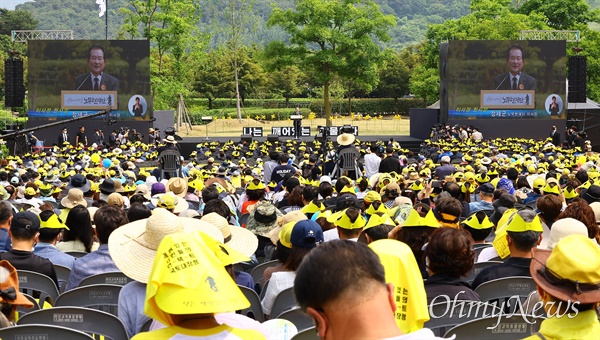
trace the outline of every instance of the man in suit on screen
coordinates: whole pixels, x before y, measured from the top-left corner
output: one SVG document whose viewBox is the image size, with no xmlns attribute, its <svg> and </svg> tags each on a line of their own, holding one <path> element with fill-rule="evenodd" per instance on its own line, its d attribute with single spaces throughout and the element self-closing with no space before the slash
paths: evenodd
<svg viewBox="0 0 600 340">
<path fill-rule="evenodd" d="M 525 63 L 523 48 L 517 45 L 513 45 L 508 49 L 506 63 L 508 68 L 508 72 L 497 76 L 494 79 L 494 90 L 535 90 L 536 84 L 536 79 L 529 75 L 525 74 L 522 70 Z"/>
<path fill-rule="evenodd" d="M 104 72 L 106 64 L 105 51 L 104 47 L 98 45 L 94 45 L 89 49 L 88 58 L 88 64 L 90 68 L 90 73 L 82 74 L 75 78 L 74 86 L 74 90 L 97 91 L 118 91 L 118 79 Z"/>
</svg>

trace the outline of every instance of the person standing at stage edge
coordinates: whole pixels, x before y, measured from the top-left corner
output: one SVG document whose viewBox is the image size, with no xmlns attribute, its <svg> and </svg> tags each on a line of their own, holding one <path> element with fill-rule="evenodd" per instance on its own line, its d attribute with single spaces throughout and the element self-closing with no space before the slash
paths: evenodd
<svg viewBox="0 0 600 340">
<path fill-rule="evenodd" d="M 561 141 L 560 134 L 557 130 L 556 126 L 552 126 L 552 130 L 550 134 L 551 140 L 552 138 L 552 144 L 554 144 L 556 146 L 560 146 Z"/>
<path fill-rule="evenodd" d="M 63 127 L 63 128 L 60 135 L 59 134 L 58 142 L 58 146 L 61 147 L 62 147 L 65 142 L 69 143 L 69 138 L 66 127 Z"/>
<path fill-rule="evenodd" d="M 87 146 L 88 142 L 87 141 L 87 137 L 85 134 L 85 128 L 82 126 L 81 126 L 76 136 L 76 141 L 75 145 L 84 144 L 82 145 Z"/>
</svg>

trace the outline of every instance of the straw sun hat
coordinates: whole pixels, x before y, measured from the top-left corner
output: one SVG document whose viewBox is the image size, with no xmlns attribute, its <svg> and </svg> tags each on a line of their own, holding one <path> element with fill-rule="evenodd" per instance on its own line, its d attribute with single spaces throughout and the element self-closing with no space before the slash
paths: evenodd
<svg viewBox="0 0 600 340">
<path fill-rule="evenodd" d="M 252 256 L 258 248 L 258 238 L 250 231 L 244 228 L 230 225 L 226 219 L 218 214 L 213 212 L 203 216 L 201 220 L 209 223 L 218 228 L 222 234 L 226 245 L 248 257 Z"/>
<path fill-rule="evenodd" d="M 87 207 L 87 203 L 85 199 L 84 198 L 83 193 L 80 189 L 74 188 L 73 188 L 68 191 L 68 195 L 61 200 L 61 204 L 63 207 L 71 209 L 77 205 L 83 205 L 81 206 Z"/>
<path fill-rule="evenodd" d="M 552 251 L 539 249 L 534 249 L 530 269 L 531 276 L 538 286 L 556 298 L 563 301 L 578 302 L 582 304 L 590 304 L 600 302 L 600 262 L 600 249 L 595 241 L 583 235 L 570 235 L 559 241 Z"/>
<path fill-rule="evenodd" d="M 222 243 L 224 239 L 222 234 L 218 228 L 202 220 L 178 217 L 165 209 L 156 208 L 148 219 L 143 219 L 129 223 L 113 231 L 109 239 L 109 248 L 110 254 L 116 265 L 125 275 L 139 282 L 147 283 L 159 244 L 166 235 L 177 233 L 187 233 L 199 231 Z"/>
<path fill-rule="evenodd" d="M 354 143 L 355 139 L 355 136 L 352 134 L 347 133 L 343 133 L 337 137 L 337 141 L 339 145 L 344 146 L 350 145 L 350 144 Z"/>
</svg>

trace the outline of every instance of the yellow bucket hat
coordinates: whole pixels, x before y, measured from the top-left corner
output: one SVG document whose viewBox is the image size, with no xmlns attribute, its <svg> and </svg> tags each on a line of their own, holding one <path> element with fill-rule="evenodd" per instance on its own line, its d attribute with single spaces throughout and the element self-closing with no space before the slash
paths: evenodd
<svg viewBox="0 0 600 340">
<path fill-rule="evenodd" d="M 233 311 L 248 308 L 250 303 L 224 268 L 223 264 L 218 257 L 218 252 L 222 252 L 217 243 L 213 241 L 207 243 L 201 233 L 197 232 L 166 235 L 158 247 L 146 291 L 145 314 L 167 326 L 174 326 L 171 314 L 181 315 L 192 314 L 208 314 Z"/>
<path fill-rule="evenodd" d="M 600 249 L 594 241 L 583 235 L 569 235 L 558 242 L 552 251 L 536 249 L 533 250 L 533 258 L 531 262 L 530 272 L 536 284 L 551 295 L 560 300 L 584 304 L 591 304 L 600 302 L 600 293 L 598 289 L 598 282 L 600 282 Z M 556 284 L 557 280 L 561 284 Z"/>
<path fill-rule="evenodd" d="M 377 191 L 373 190 L 372 190 L 368 192 L 367 193 L 364 198 L 364 202 L 371 203 L 375 201 L 380 201 L 382 200 L 381 196 Z"/>
<path fill-rule="evenodd" d="M 299 221 L 292 221 L 287 223 L 283 226 L 279 232 L 279 239 L 282 245 L 287 248 L 290 249 L 292 248 L 291 240 L 291 236 L 294 225 Z"/>
</svg>

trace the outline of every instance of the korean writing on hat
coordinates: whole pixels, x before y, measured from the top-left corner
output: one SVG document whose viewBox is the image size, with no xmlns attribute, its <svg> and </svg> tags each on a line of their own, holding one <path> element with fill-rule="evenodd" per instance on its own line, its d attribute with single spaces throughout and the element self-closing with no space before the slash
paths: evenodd
<svg viewBox="0 0 600 340">
<path fill-rule="evenodd" d="M 395 318 L 398 320 L 406 321 L 407 313 L 407 308 L 409 301 L 408 293 L 408 289 L 401 287 L 395 287 L 395 301 L 397 308 L 395 314 Z"/>
<path fill-rule="evenodd" d="M 196 257 L 186 241 L 179 243 L 174 243 L 167 251 L 162 254 L 163 259 L 166 263 L 167 268 L 171 274 L 175 273 L 181 270 L 191 267 L 199 265 L 199 261 Z"/>
</svg>

